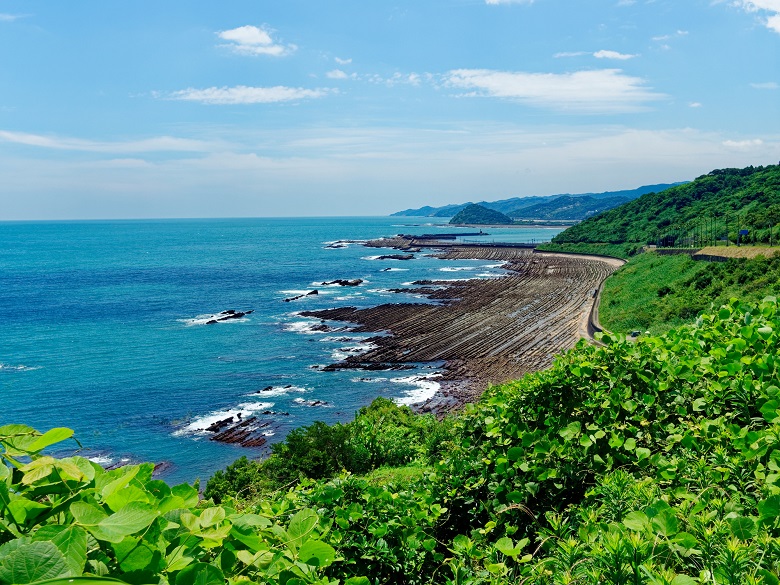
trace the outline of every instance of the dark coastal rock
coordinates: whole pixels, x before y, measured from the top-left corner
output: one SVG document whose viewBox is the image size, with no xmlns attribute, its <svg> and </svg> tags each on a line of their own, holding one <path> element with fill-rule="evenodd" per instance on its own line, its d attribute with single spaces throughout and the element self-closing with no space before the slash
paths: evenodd
<svg viewBox="0 0 780 585">
<path fill-rule="evenodd" d="M 153 478 L 157 478 L 164 475 L 172 470 L 175 466 L 173 462 L 169 461 L 162 461 L 155 464 L 153 471 Z"/>
<path fill-rule="evenodd" d="M 377 260 L 412 260 L 415 258 L 414 254 L 390 254 L 388 255 L 382 255 L 377 258 Z"/>
<path fill-rule="evenodd" d="M 207 432 L 217 433 L 221 431 L 232 424 L 235 418 L 231 416 L 229 418 L 223 419 L 212 424 L 208 427 L 206 429 Z"/>
<path fill-rule="evenodd" d="M 321 400 L 316 399 L 314 400 L 302 400 L 295 403 L 311 407 L 316 407 L 321 406 L 319 407 L 329 406 L 330 403 Z"/>
<path fill-rule="evenodd" d="M 226 310 L 213 316 L 214 318 L 207 321 L 207 325 L 217 324 L 219 322 L 235 319 L 239 319 L 254 312 L 253 310 L 243 311 L 238 311 L 232 309 Z"/>
<path fill-rule="evenodd" d="M 363 283 L 362 279 L 347 280 L 343 279 L 337 279 L 332 281 L 326 282 L 322 282 L 323 286 L 331 285 L 335 285 L 353 287 L 358 286 Z"/>
<path fill-rule="evenodd" d="M 322 368 L 321 371 L 328 372 L 343 370 L 383 371 L 398 371 L 415 370 L 416 366 L 407 364 L 387 363 L 363 363 L 347 361 L 337 363 L 328 365 Z"/>
<path fill-rule="evenodd" d="M 316 289 L 315 289 L 311 291 L 304 294 L 298 295 L 294 297 L 286 298 L 282 301 L 285 302 L 290 302 L 309 296 L 314 296 L 319 294 L 318 290 Z"/>
</svg>

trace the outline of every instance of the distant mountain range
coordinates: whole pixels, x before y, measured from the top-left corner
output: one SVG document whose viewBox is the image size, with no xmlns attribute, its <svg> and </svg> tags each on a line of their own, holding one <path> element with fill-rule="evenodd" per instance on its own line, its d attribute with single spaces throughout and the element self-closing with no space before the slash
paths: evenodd
<svg viewBox="0 0 780 585">
<path fill-rule="evenodd" d="M 532 220 L 582 220 L 635 199 L 647 193 L 660 192 L 683 183 L 644 185 L 636 189 L 598 193 L 565 194 L 542 196 L 516 197 L 492 202 L 480 201 L 478 205 L 504 214 L 513 219 Z M 473 202 L 459 204 L 451 204 L 439 207 L 428 206 L 396 212 L 391 216 L 442 217 L 453 217 Z"/>
</svg>

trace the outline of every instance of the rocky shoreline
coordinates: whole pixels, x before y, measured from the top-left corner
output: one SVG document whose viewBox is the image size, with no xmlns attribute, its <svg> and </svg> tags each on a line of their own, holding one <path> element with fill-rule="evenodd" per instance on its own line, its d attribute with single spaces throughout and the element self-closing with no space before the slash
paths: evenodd
<svg viewBox="0 0 780 585">
<path fill-rule="evenodd" d="M 443 363 L 442 375 L 435 380 L 442 386 L 433 398 L 415 408 L 422 412 L 445 413 L 477 400 L 487 386 L 515 379 L 527 373 L 549 367 L 555 354 L 574 346 L 581 337 L 588 335 L 590 316 L 601 284 L 623 261 L 599 257 L 537 252 L 530 247 L 462 246 L 426 241 L 426 248 L 438 249 L 437 256 L 443 259 L 481 259 L 502 262 L 510 274 L 494 279 L 425 282 L 415 289 L 397 289 L 397 292 L 416 292 L 439 302 L 435 304 L 411 303 L 392 303 L 366 309 L 347 307 L 302 312 L 302 316 L 353 323 L 353 332 L 386 332 L 390 334 L 371 339 L 374 348 L 360 355 L 350 356 L 326 369 L 403 369 L 432 362 Z M 398 237 L 365 243 L 371 247 L 391 247 L 401 250 L 419 246 L 420 242 Z"/>
</svg>

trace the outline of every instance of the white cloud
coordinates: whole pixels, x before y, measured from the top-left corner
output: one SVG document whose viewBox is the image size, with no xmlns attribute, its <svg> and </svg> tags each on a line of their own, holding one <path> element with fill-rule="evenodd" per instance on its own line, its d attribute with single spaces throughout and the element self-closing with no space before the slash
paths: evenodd
<svg viewBox="0 0 780 585">
<path fill-rule="evenodd" d="M 698 108 L 702 107 L 702 104 L 699 102 L 691 102 L 690 104 L 689 102 L 689 107 L 694 108 Z"/>
<path fill-rule="evenodd" d="M 520 101 L 535 106 L 558 110 L 597 113 L 619 113 L 643 110 L 648 102 L 665 98 L 663 94 L 654 93 L 646 87 L 643 79 L 626 75 L 619 69 L 607 69 L 560 74 L 546 73 L 508 72 L 479 69 L 461 69 L 450 71 L 445 78 L 446 83 L 453 87 L 474 90 L 466 96 L 480 96 L 501 98 Z"/>
<path fill-rule="evenodd" d="M 343 59 L 336 57 L 335 56 L 335 61 L 340 65 L 348 65 L 352 63 L 352 59 L 351 58 L 347 59 Z"/>
<path fill-rule="evenodd" d="M 535 0 L 485 0 L 485 3 L 489 5 L 512 4 L 532 4 Z"/>
<path fill-rule="evenodd" d="M 770 90 L 775 90 L 780 88 L 780 85 L 776 82 L 764 82 L 762 83 L 750 83 L 751 87 L 755 89 Z"/>
<path fill-rule="evenodd" d="M 5 13 L 0 13 L 0 22 L 9 22 L 14 21 L 22 17 L 21 15 L 17 15 Z"/>
<path fill-rule="evenodd" d="M 340 69 L 336 69 L 326 73 L 326 77 L 330 79 L 346 79 L 349 77 L 347 73 Z"/>
<path fill-rule="evenodd" d="M 244 55 L 258 55 L 283 56 L 296 50 L 296 45 L 283 45 L 274 41 L 269 31 L 263 28 L 259 28 L 251 25 L 244 26 L 216 33 L 219 38 L 230 43 L 222 46 L 228 47 L 236 53 Z"/>
<path fill-rule="evenodd" d="M 614 51 L 608 50 L 601 50 L 594 53 L 593 54 L 594 57 L 602 59 L 628 60 L 638 56 L 635 54 L 625 54 Z"/>
<path fill-rule="evenodd" d="M 9 142 L 28 146 L 59 150 L 94 152 L 129 153 L 154 152 L 203 152 L 213 148 L 214 144 L 198 140 L 185 139 L 167 136 L 156 137 L 137 141 L 111 142 L 92 141 L 77 138 L 35 134 L 0 130 L 0 141 Z"/>
<path fill-rule="evenodd" d="M 579 51 L 577 52 L 560 52 L 553 55 L 554 58 L 565 58 L 576 57 L 586 55 L 589 53 L 583 51 Z"/>
<path fill-rule="evenodd" d="M 235 87 L 214 87 L 202 89 L 189 88 L 171 93 L 164 97 L 171 100 L 194 101 L 206 104 L 223 105 L 273 103 L 293 101 L 303 99 L 311 99 L 323 97 L 330 91 L 326 89 L 314 89 L 294 88 L 281 86 L 267 87 L 233 86 Z"/>
<path fill-rule="evenodd" d="M 753 13 L 761 13 L 764 18 L 764 23 L 766 27 L 775 32 L 780 33 L 780 0 L 735 0 L 734 4 L 748 12 Z"/>
<path fill-rule="evenodd" d="M 764 141 L 760 139 L 749 139 L 747 140 L 742 140 L 738 141 L 730 140 L 726 140 L 722 143 L 726 148 L 742 151 L 753 150 L 764 146 Z"/>
</svg>

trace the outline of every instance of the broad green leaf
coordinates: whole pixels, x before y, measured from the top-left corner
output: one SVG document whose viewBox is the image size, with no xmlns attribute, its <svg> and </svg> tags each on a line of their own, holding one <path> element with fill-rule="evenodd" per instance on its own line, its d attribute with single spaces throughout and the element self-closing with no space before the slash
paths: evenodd
<svg viewBox="0 0 780 585">
<path fill-rule="evenodd" d="M 351 577 L 345 581 L 345 585 L 370 585 L 370 580 L 366 577 Z"/>
<path fill-rule="evenodd" d="M 780 515 L 780 496 L 776 495 L 768 498 L 758 503 L 758 510 L 762 523 L 772 524 Z"/>
<path fill-rule="evenodd" d="M 15 522 L 20 525 L 27 524 L 45 512 L 51 509 L 49 506 L 13 494 L 9 494 L 9 498 L 10 502 L 7 506 Z"/>
<path fill-rule="evenodd" d="M 768 400 L 760 409 L 760 411 L 767 422 L 771 422 L 779 416 L 777 411 L 780 406 L 780 401 L 776 400 Z"/>
<path fill-rule="evenodd" d="M 61 551 L 65 558 L 70 570 L 71 575 L 77 576 L 83 573 L 87 558 L 87 533 L 83 528 L 73 525 L 69 526 L 53 525 L 42 526 L 35 534 L 33 540 L 40 541 L 50 541 Z"/>
<path fill-rule="evenodd" d="M 309 539 L 300 548 L 298 554 L 300 560 L 307 564 L 321 568 L 329 566 L 336 559 L 336 552 L 334 548 L 327 543 L 313 539 Z"/>
<path fill-rule="evenodd" d="M 307 508 L 296 513 L 291 520 L 287 531 L 293 544 L 299 546 L 304 542 L 310 538 L 311 534 L 319 519 L 317 514 L 312 510 Z"/>
<path fill-rule="evenodd" d="M 122 571 L 127 572 L 148 570 L 152 568 L 152 562 L 155 556 L 155 551 L 146 543 L 139 538 L 131 537 L 127 537 L 120 543 L 115 544 L 113 548 L 118 562 Z"/>
<path fill-rule="evenodd" d="M 216 567 L 212 565 L 204 563 L 195 563 L 185 568 L 177 574 L 175 585 L 224 585 L 225 578 L 222 572 Z"/>
<path fill-rule="evenodd" d="M 567 442 L 575 438 L 580 434 L 582 426 L 579 421 L 575 421 L 566 426 L 565 428 L 559 431 L 559 435 Z"/>
<path fill-rule="evenodd" d="M 117 512 L 109 516 L 95 506 L 76 501 L 70 508 L 71 512 L 78 523 L 86 528 L 97 539 L 119 544 L 125 538 L 150 526 L 158 514 L 151 505 L 140 502 L 132 502 Z"/>
<path fill-rule="evenodd" d="M 101 489 L 101 494 L 104 500 L 128 486 L 131 481 L 135 478 L 139 471 L 140 467 L 137 465 L 131 465 L 122 467 L 116 471 L 122 472 L 117 478 L 112 480 Z"/>
<path fill-rule="evenodd" d="M 698 581 L 690 576 L 684 575 L 676 575 L 672 580 L 670 585 L 697 585 Z"/>
<path fill-rule="evenodd" d="M 623 520 L 623 525 L 632 530 L 637 531 L 642 531 L 650 526 L 650 520 L 644 512 L 639 511 L 635 511 L 626 515 Z"/>
<path fill-rule="evenodd" d="M 199 500 L 198 491 L 188 484 L 181 484 L 171 488 L 172 495 L 177 496 L 183 499 L 186 507 L 189 508 L 193 508 L 198 505 Z"/>
<path fill-rule="evenodd" d="M 672 510 L 663 510 L 651 520 L 652 525 L 656 532 L 668 537 L 677 533 L 679 529 L 679 521 L 678 519 Z"/>
<path fill-rule="evenodd" d="M 780 579 L 775 575 L 765 569 L 759 569 L 756 574 L 763 579 L 763 585 L 780 585 Z"/>
<path fill-rule="evenodd" d="M 651 453 L 649 449 L 641 447 L 635 449 L 635 451 L 638 461 L 641 461 L 650 457 Z"/>
<path fill-rule="evenodd" d="M 108 516 L 102 509 L 94 505 L 83 502 L 74 502 L 69 509 L 77 524 L 81 525 L 88 528 L 97 525 Z"/>
<path fill-rule="evenodd" d="M 737 517 L 728 521 L 732 532 L 739 540 L 749 540 L 755 536 L 756 527 L 754 522 L 751 518 L 745 517 Z"/>
<path fill-rule="evenodd" d="M 190 551 L 190 547 L 185 545 L 181 545 L 174 548 L 166 557 L 166 572 L 172 572 L 179 571 L 193 562 L 194 558 L 186 554 Z M 249 552 L 247 551 L 239 551 L 242 552 Z"/>
<path fill-rule="evenodd" d="M 16 585 L 27 584 L 53 578 L 70 576 L 70 570 L 64 556 L 52 542 L 43 541 L 26 544 L 17 548 L 13 553 L 4 557 L 0 565 L 0 582 Z"/>
<path fill-rule="evenodd" d="M 32 452 L 38 452 L 49 446 L 67 439 L 71 437 L 74 432 L 72 429 L 64 428 L 53 428 L 36 438 L 28 447 Z"/>
<path fill-rule="evenodd" d="M 507 459 L 510 461 L 517 461 L 521 459 L 525 455 L 526 451 L 523 447 L 511 447 L 507 452 Z"/>
<path fill-rule="evenodd" d="M 203 510 L 199 518 L 199 522 L 202 527 L 206 527 L 218 525 L 225 519 L 226 515 L 225 510 L 221 507 L 213 507 Z"/>
<path fill-rule="evenodd" d="M 118 511 L 131 502 L 138 502 L 149 503 L 152 496 L 134 485 L 129 485 L 103 499 L 105 503 L 112 511 Z"/>
</svg>

